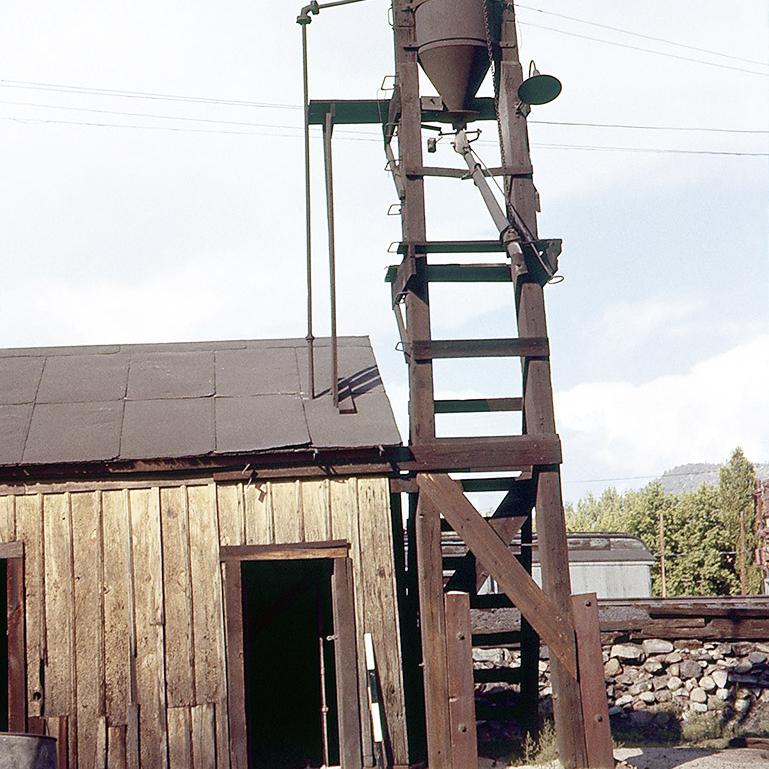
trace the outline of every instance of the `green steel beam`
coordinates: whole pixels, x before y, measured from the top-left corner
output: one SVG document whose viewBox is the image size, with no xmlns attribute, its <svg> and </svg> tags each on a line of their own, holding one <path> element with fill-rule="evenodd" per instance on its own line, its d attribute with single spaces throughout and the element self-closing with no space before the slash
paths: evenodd
<svg viewBox="0 0 769 769">
<path fill-rule="evenodd" d="M 311 100 L 309 106 L 309 124 L 314 125 L 320 125 L 324 124 L 326 114 L 333 108 L 333 121 L 335 125 L 350 124 L 384 124 L 388 118 L 390 99 L 369 99 L 367 100 Z M 477 120 L 496 120 L 495 106 L 493 98 L 485 97 L 474 100 L 471 106 L 478 114 Z M 452 124 L 452 117 L 444 110 L 422 109 L 422 118 L 423 122 L 436 122 L 448 124 Z"/>
<path fill-rule="evenodd" d="M 509 265 L 502 263 L 494 264 L 443 264 L 427 265 L 427 278 L 428 282 L 445 283 L 489 283 L 512 282 L 512 277 Z M 397 265 L 388 267 L 385 280 L 389 283 L 394 282 L 397 272 Z"/>
</svg>

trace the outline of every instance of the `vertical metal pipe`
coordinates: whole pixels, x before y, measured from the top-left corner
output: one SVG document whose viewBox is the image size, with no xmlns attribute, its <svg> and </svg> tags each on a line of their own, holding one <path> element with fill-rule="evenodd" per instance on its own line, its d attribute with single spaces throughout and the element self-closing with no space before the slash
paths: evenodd
<svg viewBox="0 0 769 769">
<path fill-rule="evenodd" d="M 326 114 L 323 129 L 327 214 L 329 269 L 330 301 L 330 321 L 332 381 L 331 386 L 334 407 L 338 407 L 339 403 L 337 329 L 336 306 L 336 280 L 333 181 L 332 150 L 331 144 L 333 128 L 333 116 L 331 110 Z"/>
<path fill-rule="evenodd" d="M 304 130 L 305 195 L 306 234 L 306 264 L 307 312 L 307 330 L 308 374 L 311 399 L 315 397 L 314 357 L 313 314 L 312 279 L 311 207 L 310 149 L 309 103 L 308 64 L 307 39 L 307 26 L 310 20 L 308 15 L 306 22 L 301 23 L 302 43 Z"/>
</svg>

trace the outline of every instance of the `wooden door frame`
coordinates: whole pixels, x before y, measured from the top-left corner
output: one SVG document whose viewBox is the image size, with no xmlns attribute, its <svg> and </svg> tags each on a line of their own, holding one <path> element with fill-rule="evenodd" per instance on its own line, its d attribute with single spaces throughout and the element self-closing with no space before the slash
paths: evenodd
<svg viewBox="0 0 769 769">
<path fill-rule="evenodd" d="M 344 540 L 330 540 L 321 542 L 288 544 L 220 546 L 220 557 L 222 569 L 225 612 L 225 639 L 228 694 L 228 713 L 230 732 L 230 760 L 232 769 L 248 769 L 247 736 L 245 697 L 243 608 L 242 599 L 242 563 L 249 561 L 269 561 L 311 559 L 326 559 L 332 562 L 331 588 L 334 628 L 340 763 L 343 769 L 358 769 L 362 766 L 361 731 L 357 667 L 349 664 L 350 659 L 357 659 L 355 611 L 352 563 L 349 554 L 349 543 Z"/>
<path fill-rule="evenodd" d="M 25 639 L 24 570 L 24 542 L 17 541 L 8 543 L 0 543 L 0 559 L 6 560 L 7 632 L 8 680 L 8 729 L 12 732 L 25 732 L 27 728 L 26 652 Z"/>
</svg>

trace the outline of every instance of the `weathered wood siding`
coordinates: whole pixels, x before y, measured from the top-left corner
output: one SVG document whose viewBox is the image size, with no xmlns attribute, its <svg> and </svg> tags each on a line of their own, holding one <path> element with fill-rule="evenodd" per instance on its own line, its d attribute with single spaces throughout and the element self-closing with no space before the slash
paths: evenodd
<svg viewBox="0 0 769 769">
<path fill-rule="evenodd" d="M 387 722 L 396 764 L 407 764 L 403 694 L 393 566 L 388 481 L 383 478 L 338 479 L 215 484 L 197 481 L 162 486 L 68 485 L 0 490 L 0 541 L 24 541 L 28 706 L 30 716 L 44 716 L 47 723 L 66 716 L 70 769 L 177 769 L 229 769 L 225 635 L 219 545 L 290 543 L 343 539 L 349 542 L 355 592 L 364 755 L 371 758 L 362 635 L 372 633 L 379 664 Z"/>
</svg>

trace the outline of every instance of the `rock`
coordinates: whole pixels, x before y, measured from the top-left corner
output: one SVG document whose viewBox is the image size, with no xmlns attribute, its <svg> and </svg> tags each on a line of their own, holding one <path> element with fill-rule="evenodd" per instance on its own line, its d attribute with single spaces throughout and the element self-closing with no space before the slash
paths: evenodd
<svg viewBox="0 0 769 769">
<path fill-rule="evenodd" d="M 616 700 L 615 706 L 619 707 L 623 707 L 632 703 L 633 701 L 633 697 L 626 694 Z"/>
<path fill-rule="evenodd" d="M 674 652 L 674 646 L 670 641 L 659 639 L 647 639 L 642 642 L 643 651 L 646 655 L 655 654 L 666 654 Z"/>
<path fill-rule="evenodd" d="M 610 678 L 614 677 L 622 672 L 622 668 L 621 664 L 617 658 L 610 658 L 604 666 L 604 671 L 605 677 Z"/>
<path fill-rule="evenodd" d="M 728 701 L 730 693 L 728 689 L 722 688 L 718 688 L 716 691 L 716 695 L 719 699 L 723 701 Z"/>
<path fill-rule="evenodd" d="M 662 689 L 655 693 L 655 697 L 656 701 L 661 703 L 668 702 L 672 701 L 673 693 L 666 689 Z"/>
<path fill-rule="evenodd" d="M 681 688 L 683 684 L 682 680 L 676 676 L 671 676 L 667 684 L 668 690 L 675 691 Z"/>
<path fill-rule="evenodd" d="M 611 647 L 610 655 L 629 662 L 639 662 L 643 661 L 644 653 L 642 648 L 635 644 L 616 644 Z"/>
<path fill-rule="evenodd" d="M 615 706 L 611 707 L 610 707 L 608 712 L 610 717 L 612 716 L 616 716 L 624 714 L 624 710 L 621 707 Z"/>
<path fill-rule="evenodd" d="M 744 674 L 749 673 L 752 669 L 752 664 L 749 660 L 745 659 L 740 659 L 737 663 L 733 668 L 734 672 L 738 674 Z"/>
<path fill-rule="evenodd" d="M 717 652 L 722 656 L 728 656 L 732 654 L 732 645 L 728 643 L 720 643 L 717 647 Z"/>
<path fill-rule="evenodd" d="M 490 662 L 498 664 L 504 661 L 503 649 L 481 649 L 477 648 L 472 650 L 472 657 L 474 662 Z"/>
<path fill-rule="evenodd" d="M 540 674 L 545 672 L 549 670 L 549 665 L 547 662 L 539 660 L 538 665 L 538 670 Z"/>
<path fill-rule="evenodd" d="M 725 687 L 728 680 L 728 674 L 726 670 L 719 669 L 714 671 L 711 675 L 712 680 L 716 683 L 717 688 L 722 689 Z"/>
<path fill-rule="evenodd" d="M 704 689 L 696 687 L 690 691 L 690 699 L 695 703 L 705 703 L 707 700 L 707 695 Z"/>
<path fill-rule="evenodd" d="M 671 664 L 668 669 L 668 673 L 673 676 L 680 676 L 680 665 L 678 664 Z"/>
<path fill-rule="evenodd" d="M 663 676 L 658 676 L 652 679 L 652 685 L 654 690 L 666 689 L 669 681 L 670 677 L 666 675 L 661 675 Z"/>
<path fill-rule="evenodd" d="M 725 706 L 725 702 L 718 697 L 714 695 L 708 695 L 707 704 L 709 710 L 714 711 L 718 711 L 722 710 Z"/>
<path fill-rule="evenodd" d="M 663 665 L 659 661 L 653 660 L 648 660 L 643 664 L 643 669 L 648 672 L 653 674 L 658 672 L 663 669 Z"/>
<path fill-rule="evenodd" d="M 684 682 L 684 686 L 689 693 L 695 688 L 697 688 L 697 680 L 694 678 L 689 678 Z"/>
<path fill-rule="evenodd" d="M 665 661 L 669 664 L 675 664 L 679 663 L 683 661 L 683 655 L 679 651 L 675 651 L 665 657 Z"/>
<path fill-rule="evenodd" d="M 629 694 L 636 696 L 644 692 L 652 691 L 652 683 L 643 681 L 636 684 L 629 689 Z"/>
<path fill-rule="evenodd" d="M 757 665 L 762 663 L 766 661 L 767 655 L 761 652 L 755 651 L 748 654 L 748 659 L 753 665 Z"/>
<path fill-rule="evenodd" d="M 689 679 L 699 677 L 701 674 L 702 670 L 699 664 L 692 660 L 684 660 L 680 666 L 680 677 L 684 679 Z"/>
<path fill-rule="evenodd" d="M 690 709 L 696 713 L 705 713 L 709 710 L 705 703 L 695 702 L 690 703 Z"/>
<path fill-rule="evenodd" d="M 756 643 L 755 648 L 756 646 L 756 650 L 764 653 L 769 654 L 769 644 L 763 643 Z"/>
<path fill-rule="evenodd" d="M 742 657 L 743 656 L 747 656 L 750 652 L 754 650 L 753 644 L 749 642 L 740 642 L 732 644 L 732 653 L 736 656 Z"/>
<path fill-rule="evenodd" d="M 714 679 L 710 676 L 705 676 L 699 680 L 699 686 L 706 692 L 712 692 L 718 687 Z"/>
<path fill-rule="evenodd" d="M 655 695 L 650 691 L 645 691 L 640 694 L 639 699 L 643 702 L 647 704 L 653 704 L 656 700 Z"/>
<path fill-rule="evenodd" d="M 739 699 L 734 702 L 734 710 L 739 713 L 744 713 L 750 709 L 751 704 L 750 700 L 746 699 Z"/>
</svg>

